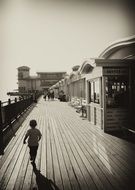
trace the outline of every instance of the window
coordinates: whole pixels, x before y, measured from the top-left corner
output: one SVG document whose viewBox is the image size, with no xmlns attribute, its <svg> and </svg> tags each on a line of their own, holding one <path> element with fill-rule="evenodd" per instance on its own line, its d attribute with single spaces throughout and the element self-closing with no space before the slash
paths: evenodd
<svg viewBox="0 0 135 190">
<path fill-rule="evenodd" d="M 94 82 L 91 82 L 90 85 L 91 88 L 90 89 L 91 94 L 90 98 L 91 102 L 94 102 Z"/>
<path fill-rule="evenodd" d="M 25 87 L 19 87 L 19 92 L 25 92 Z"/>
<path fill-rule="evenodd" d="M 24 73 L 20 72 L 18 74 L 18 79 L 23 79 L 23 74 Z"/>
<path fill-rule="evenodd" d="M 126 107 L 128 104 L 128 80 L 126 76 L 109 76 L 105 78 L 106 84 L 106 95 L 107 107 Z"/>
<path fill-rule="evenodd" d="M 90 82 L 90 102 L 98 103 L 99 105 L 100 101 L 100 84 L 99 79 L 97 79 Z"/>
<path fill-rule="evenodd" d="M 95 87 L 94 92 L 94 101 L 95 103 L 99 103 L 99 87 L 100 89 L 99 84 L 99 80 L 96 80 L 94 83 L 95 86 L 93 87 Z"/>
</svg>

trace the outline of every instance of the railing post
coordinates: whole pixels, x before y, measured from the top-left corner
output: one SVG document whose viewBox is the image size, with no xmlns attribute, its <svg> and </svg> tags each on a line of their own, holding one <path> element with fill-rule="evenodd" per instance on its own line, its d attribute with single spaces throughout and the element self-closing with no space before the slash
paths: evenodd
<svg viewBox="0 0 135 190">
<path fill-rule="evenodd" d="M 0 102 L 0 155 L 3 155 L 4 153 L 4 149 L 3 136 L 3 131 L 2 118 L 2 111 L 1 100 Z"/>
<path fill-rule="evenodd" d="M 17 98 L 15 98 L 15 104 L 17 102 Z"/>
<path fill-rule="evenodd" d="M 10 117 L 9 125 L 11 128 L 12 130 L 11 119 Z M 11 103 L 11 99 L 8 99 L 8 105 L 12 104 Z M 11 111 L 11 110 L 10 109 L 10 111 Z"/>
<path fill-rule="evenodd" d="M 8 99 L 8 104 L 11 104 L 11 99 Z"/>
<path fill-rule="evenodd" d="M 17 120 L 18 113 L 17 115 L 18 112 L 18 109 L 16 103 L 15 105 L 16 117 L 14 118 Z M 17 98 L 15 96 L 14 102 L 17 103 Z"/>
</svg>

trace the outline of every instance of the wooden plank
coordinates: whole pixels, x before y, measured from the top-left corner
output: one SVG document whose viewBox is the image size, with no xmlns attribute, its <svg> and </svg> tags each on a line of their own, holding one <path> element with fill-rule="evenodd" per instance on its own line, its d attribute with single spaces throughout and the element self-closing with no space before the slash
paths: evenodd
<svg viewBox="0 0 135 190">
<path fill-rule="evenodd" d="M 134 155 L 135 145 L 133 144 L 104 133 L 97 127 L 92 125 L 87 121 L 80 118 L 73 108 L 69 107 L 67 103 L 52 101 L 45 102 L 41 99 L 22 125 L 22 127 L 18 130 L 16 137 L 12 139 L 5 152 L 5 155 L 0 158 L 0 187 L 6 189 L 17 190 L 38 188 L 38 186 L 35 173 L 33 172 L 33 168 L 29 161 L 29 150 L 23 143 L 24 134 L 28 127 L 29 120 L 33 118 L 37 120 L 38 124 L 37 128 L 39 128 L 43 135 L 39 147 L 36 162 L 37 171 L 40 170 L 39 175 L 40 179 L 45 182 L 46 185 L 52 183 L 56 184 L 57 188 L 67 190 L 75 189 L 76 190 L 90 190 L 88 189 L 96 190 L 100 189 L 123 190 L 134 189 L 135 185 L 134 181 L 135 169 L 135 164 Z"/>
<path fill-rule="evenodd" d="M 68 153 L 69 158 L 71 163 L 72 169 L 78 184 L 79 184 L 80 189 L 81 188 L 88 189 L 88 187 L 84 177 L 82 174 L 82 172 L 80 168 L 79 169 L 78 164 L 75 157 L 69 144 L 67 140 L 61 130 L 59 129 L 63 139 L 64 143 L 64 145 Z M 69 180 L 72 181 L 72 178 Z"/>
<path fill-rule="evenodd" d="M 77 166 L 73 168 L 76 169 L 74 168 L 78 168 L 76 175 L 78 174 L 81 176 L 79 176 L 80 186 L 83 186 L 84 189 L 89 189 L 87 188 L 92 187 L 94 189 L 96 188 L 91 180 L 91 178 L 88 173 L 87 168 L 84 167 L 83 163 L 79 157 L 75 149 L 72 148 L 74 147 L 70 145 L 73 143 L 71 143 L 69 138 L 66 136 L 65 135 L 63 139 L 67 140 L 65 144 L 66 145 L 68 144 L 71 149 L 70 152 L 68 150 L 68 155 L 71 151 L 73 155 L 72 156 L 71 160 L 73 160 L 74 157 L 74 164 L 72 164 Z M 63 135 L 67 134 L 67 130 L 63 131 L 61 131 L 61 134 L 65 134 Z M 60 124 L 59 122 L 59 130 L 60 128 L 61 122 Z M 82 176 L 83 178 L 81 181 Z M 58 117 L 57 120 L 58 122 Z"/>
<path fill-rule="evenodd" d="M 75 121 L 74 120 L 74 122 L 75 122 Z"/>
<path fill-rule="evenodd" d="M 12 170 L 14 170 L 15 165 L 18 159 L 20 153 L 22 149 L 22 146 L 24 145 L 18 146 L 18 143 L 17 145 L 17 149 L 15 151 L 14 153 L 13 151 L 14 155 L 13 154 L 12 159 L 10 159 L 8 165 L 6 166 L 3 165 L 3 166 L 0 171 L 0 175 L 1 173 L 0 178 L 3 178 L 1 179 L 0 179 L 1 183 L 0 184 L 0 189 L 5 189 L 12 173 Z M 4 168 L 5 167 L 7 168 Z"/>
<path fill-rule="evenodd" d="M 127 167 L 127 171 L 130 170 L 128 171 L 132 170 L 133 172 L 133 167 L 131 166 L 130 168 L 129 163 L 128 165 L 126 161 L 125 163 L 124 157 L 125 159 L 124 154 L 122 157 L 122 154 L 118 154 L 120 153 L 116 150 L 118 149 L 115 149 L 112 145 L 110 150 L 110 145 L 109 147 L 107 142 L 106 144 L 103 139 L 100 138 L 100 135 L 99 137 L 95 134 L 95 138 L 98 138 L 98 143 L 100 148 L 101 146 L 101 149 L 106 149 L 107 152 L 109 157 L 109 153 L 111 155 L 115 155 L 116 160 L 115 158 L 116 161 L 117 159 L 117 162 L 119 165 L 120 166 L 123 168 L 123 167 Z M 90 139 L 91 135 L 94 135 L 92 132 L 89 136 Z M 91 132 L 87 130 L 87 134 L 88 134 Z M 84 124 L 82 127 L 82 131 L 84 128 Z M 128 155 L 127 155 L 128 157 L 130 156 Z"/>
<path fill-rule="evenodd" d="M 23 160 L 23 161 L 19 170 L 19 172 L 14 186 L 14 190 L 17 190 L 22 189 L 25 176 L 29 162 L 29 152 L 27 147 Z"/>
<path fill-rule="evenodd" d="M 46 144 L 47 139 L 46 134 L 47 123 L 46 120 L 47 116 L 46 115 L 46 111 L 44 117 L 46 118 L 43 120 L 42 127 L 43 128 L 42 135 L 42 141 L 41 156 L 41 164 L 40 169 L 41 171 L 44 175 L 46 178 L 46 167 L 47 169 L 46 162 L 46 156 L 47 158 L 46 150 L 46 146 L 47 142 Z"/>
<path fill-rule="evenodd" d="M 24 145 L 21 151 L 21 154 L 19 156 L 17 160 L 17 162 L 15 166 L 12 171 L 12 176 L 11 174 L 10 179 L 7 185 L 6 190 L 10 190 L 13 189 L 16 181 L 17 177 L 18 176 L 21 165 L 24 158 L 24 153 L 25 155 L 26 149 Z"/>
<path fill-rule="evenodd" d="M 50 127 L 51 127 L 48 120 L 47 121 L 47 132 L 46 130 L 47 136 L 47 142 L 46 140 L 47 146 L 47 159 L 46 157 L 47 163 L 47 169 L 46 167 L 47 171 L 46 170 L 47 173 L 47 178 L 52 180 L 53 181 L 54 181 L 53 168 L 52 152 L 51 146 L 50 135 L 51 135 L 50 132 Z"/>
<path fill-rule="evenodd" d="M 18 156 L 18 152 L 20 152 L 22 147 L 22 136 L 19 135 L 19 139 L 17 136 L 18 139 L 16 143 L 15 142 L 14 146 L 7 157 L 6 159 L 5 156 L 3 156 L 4 158 L 2 161 L 0 172 L 0 184 L 1 182 L 3 177 L 6 173 L 7 171 L 8 173 L 8 177 L 9 175 L 11 172 L 12 171 L 8 172 L 7 169 L 8 168 L 12 167 L 15 165 L 12 163 L 16 162 L 16 153 Z M 20 144 L 21 144 L 21 146 L 19 146 Z"/>
<path fill-rule="evenodd" d="M 93 151 L 93 149 L 91 145 L 91 143 L 88 143 L 90 142 L 86 140 L 86 138 L 81 131 L 76 129 L 75 127 L 75 125 L 73 129 L 71 124 L 71 126 L 68 124 L 69 127 L 71 127 L 70 131 L 74 131 L 74 133 L 72 134 L 76 134 L 76 130 L 78 131 L 77 136 L 74 135 L 74 137 L 79 145 L 81 146 L 84 153 L 87 158 L 91 164 L 98 174 L 100 174 L 100 178 L 105 177 L 110 181 L 110 185 L 114 186 L 116 190 L 117 189 L 121 189 L 120 187 L 120 183 L 117 182 L 117 178 L 115 178 L 115 177 L 110 170 L 110 169 L 109 167 L 107 171 L 107 168 L 103 164 L 100 159 Z M 113 187 L 108 187 L 106 188 L 110 189 Z M 103 174 L 101 172 L 102 170 Z M 104 181 L 104 179 L 101 180 Z M 107 162 L 106 165 L 108 164 Z M 123 190 L 123 187 L 122 188 Z"/>
<path fill-rule="evenodd" d="M 64 144 L 64 142 L 62 138 L 62 136 L 59 130 L 58 131 L 58 127 L 57 126 L 55 130 L 57 131 L 57 141 L 60 141 L 58 142 L 62 151 L 62 153 L 64 160 L 66 166 L 70 181 L 71 185 L 74 190 L 78 190 L 79 188 L 79 184 L 77 180 L 76 181 L 76 176 L 75 176 L 72 164 L 68 155 L 68 153 Z M 55 123 L 55 119 L 53 122 Z M 55 136 L 54 134 L 54 138 L 56 138 Z"/>
<path fill-rule="evenodd" d="M 123 167 L 127 167 L 128 170 L 133 170 L 133 165 L 135 164 L 134 161 L 132 163 L 130 156 L 131 154 L 129 153 L 126 154 L 125 152 L 123 155 L 123 152 L 119 151 L 117 147 L 117 146 L 112 145 L 111 141 L 110 143 L 108 142 L 107 144 L 106 139 L 105 139 L 101 137 L 97 135 L 99 134 L 96 134 L 92 133 L 94 134 L 97 139 L 98 137 L 98 142 L 101 147 L 102 149 L 102 147 L 105 148 L 108 154 L 109 156 L 109 154 L 114 156 L 116 156 L 114 157 L 118 159 L 114 159 L 118 161 L 116 162 L 119 163 L 119 167 L 122 163 L 123 165 Z M 132 156 L 133 156 L 133 150 L 132 152 Z M 126 164 L 125 162 L 126 160 Z"/>
<path fill-rule="evenodd" d="M 112 162 L 116 159 L 113 160 L 114 157 L 112 156 L 111 160 L 110 158 L 110 154 L 109 156 L 108 153 L 106 158 L 106 154 L 102 154 L 100 147 L 95 147 L 95 151 L 97 151 L 98 148 L 97 156 L 99 156 L 102 161 L 103 161 L 102 157 L 105 157 L 106 162 L 109 157 L 109 164 L 114 172 L 116 174 L 120 173 L 119 174 L 118 180 L 119 179 L 121 179 L 121 181 L 122 184 L 123 182 L 122 183 L 123 180 L 120 178 L 122 178 L 123 175 L 125 182 L 126 180 L 128 185 L 129 179 L 128 178 L 130 177 L 132 181 L 133 177 L 132 173 L 129 173 L 128 170 L 125 169 L 125 173 L 124 173 L 120 170 L 123 170 L 124 164 L 121 169 L 120 167 L 119 167 Z M 88 138 L 87 135 L 85 138 L 91 139 L 91 137 Z M 103 162 L 105 164 L 105 166 L 108 165 Z M 90 142 L 93 143 L 93 141 Z M 82 128 L 84 127 L 83 125 Z M 99 141 L 95 142 L 96 143 Z M 117 163 L 116 161 L 115 163 Z M 78 124 L 79 126 L 79 123 Z M 74 126 L 75 128 L 75 125 Z M 117 170 L 117 173 L 116 172 Z"/>
<path fill-rule="evenodd" d="M 91 167 L 90 165 L 89 169 L 91 172 L 91 168 L 92 166 L 94 171 L 95 169 L 95 173 L 96 171 L 98 177 L 99 177 L 102 182 L 104 186 L 104 189 L 112 189 L 112 187 L 110 183 L 108 183 L 108 182 L 105 175 L 104 174 L 104 173 L 95 162 L 96 155 L 95 154 L 92 160 L 92 158 L 88 153 L 86 150 L 86 144 L 82 142 L 83 137 L 81 134 L 80 138 L 77 133 L 77 136 L 73 134 L 75 134 L 76 133 L 72 133 L 73 135 L 73 138 L 77 140 L 76 141 L 80 147 L 83 153 L 86 157 L 87 158 L 87 162 L 86 163 L 89 161 L 89 164 L 87 164 L 88 166 L 90 163 Z M 90 145 L 89 147 L 88 151 L 90 149 Z M 74 130 L 71 128 L 72 129 L 71 132 Z M 97 184 L 95 180 L 94 180 L 96 184 Z M 92 176 L 93 178 L 93 173 Z M 79 134 L 79 131 L 78 132 Z"/>
<path fill-rule="evenodd" d="M 60 163 L 58 158 L 59 154 L 59 152 L 57 152 L 57 148 L 56 143 L 54 138 L 56 138 L 53 136 L 58 135 L 53 131 L 53 127 L 55 127 L 53 122 L 52 122 L 50 118 L 51 128 L 50 126 L 51 134 L 51 142 L 52 148 L 53 158 L 53 162 L 54 176 L 54 180 L 55 184 L 60 188 L 58 189 L 63 189 L 63 183 L 61 173 L 60 167 L 61 163 Z"/>
<path fill-rule="evenodd" d="M 41 157 L 41 164 L 40 169 L 41 171 L 44 175 L 46 178 L 46 156 L 47 158 L 46 151 L 47 140 L 46 131 L 46 127 L 47 123 L 46 125 L 46 119 L 44 119 L 42 125 L 43 125 L 42 128 L 43 126 L 42 137 L 42 142 Z"/>
<path fill-rule="evenodd" d="M 68 129 L 66 123 L 64 125 L 64 121 L 62 126 L 66 126 L 64 127 L 63 128 L 64 131 L 66 127 L 67 129 L 68 130 L 66 130 L 69 136 L 69 138 L 72 144 L 72 149 L 74 146 L 73 152 L 74 150 L 74 154 L 76 151 L 76 157 L 78 153 L 78 155 L 79 155 L 84 164 L 88 171 L 91 171 L 89 175 L 92 177 L 90 178 L 90 177 L 86 180 L 90 181 L 91 178 L 92 178 L 90 186 L 93 190 L 95 187 L 94 185 L 97 184 L 95 185 L 101 189 L 104 189 L 105 188 L 98 177 L 90 163 L 89 163 L 82 150 L 78 145 L 78 144 L 75 140 L 75 138 L 71 136 L 71 131 L 70 133 L 69 127 Z M 92 182 L 93 180 L 95 183 L 95 184 Z M 59 119 L 62 120 L 62 117 Z M 75 136 L 77 136 L 76 134 L 75 132 Z"/>
<path fill-rule="evenodd" d="M 31 165 L 29 160 L 27 167 L 24 179 L 23 184 L 22 190 L 29 190 L 31 186 L 32 174 L 32 170 L 33 170 Z"/>
<path fill-rule="evenodd" d="M 71 121 L 71 116 L 70 118 L 71 114 L 69 114 L 68 119 L 69 117 Z M 74 120 L 73 122 L 75 122 Z M 73 116 L 74 118 L 74 115 Z M 79 122 L 79 124 L 80 124 L 80 123 Z M 126 171 L 126 170 L 125 169 L 125 171 Z"/>
<path fill-rule="evenodd" d="M 105 144 L 106 145 L 110 145 L 111 149 L 114 147 L 114 148 L 118 154 L 118 151 L 121 156 L 122 154 L 125 161 L 126 157 L 130 162 L 130 163 L 134 164 L 135 162 L 133 159 L 132 157 L 131 159 L 131 154 L 129 157 L 130 152 L 132 155 L 133 156 L 134 156 L 133 152 L 134 153 L 133 151 L 124 152 L 126 151 L 121 151 L 121 146 L 120 148 L 118 144 L 115 145 L 115 139 L 112 143 L 110 135 L 107 134 L 107 137 L 109 138 L 105 138 L 105 134 L 106 136 L 105 132 L 103 135 L 101 131 L 102 130 L 98 131 L 100 133 L 97 133 L 97 130 L 99 130 L 95 127 L 91 127 L 91 125 L 89 129 L 87 126 L 87 122 L 86 124 L 85 121 L 82 127 L 84 128 L 84 126 L 86 130 L 90 135 L 90 131 L 92 135 L 93 133 L 98 139 L 102 139 L 102 140 Z M 81 123 L 78 122 L 78 124 L 82 125 L 81 124 Z M 129 145 L 130 147 L 130 144 Z"/>
<path fill-rule="evenodd" d="M 4 155 L 1 157 L 0 162 L 0 170 L 1 168 L 6 160 L 7 160 L 7 158 L 10 154 L 11 151 L 13 151 L 13 149 L 16 144 L 20 138 L 20 135 L 24 133 L 26 130 L 24 127 L 20 127 L 20 128 L 17 132 L 15 137 L 12 138 L 12 139 L 6 148 L 5 151 Z M 10 161 L 10 158 L 9 159 Z"/>
<path fill-rule="evenodd" d="M 81 123 L 78 123 L 79 126 Z M 81 127 L 84 128 L 84 125 Z M 125 171 L 127 172 L 126 169 Z M 74 122 L 75 122 L 75 121 L 74 120 Z M 87 132 L 86 131 L 86 133 L 87 133 Z M 128 175 L 129 175 L 129 174 L 128 173 Z"/>
<path fill-rule="evenodd" d="M 57 151 L 57 154 L 59 161 L 60 170 L 62 179 L 62 183 L 64 187 L 62 187 L 66 190 L 70 190 L 71 188 L 69 179 L 66 167 L 64 161 L 62 153 L 60 146 L 58 142 L 57 135 L 54 127 L 56 126 L 52 125 L 51 126 L 53 129 L 53 133 L 55 138 L 55 142 Z"/>
</svg>

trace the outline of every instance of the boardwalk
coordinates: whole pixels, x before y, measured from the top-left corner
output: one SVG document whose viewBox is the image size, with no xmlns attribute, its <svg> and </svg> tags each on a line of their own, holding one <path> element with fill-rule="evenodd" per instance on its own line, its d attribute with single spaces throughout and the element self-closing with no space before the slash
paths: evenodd
<svg viewBox="0 0 135 190">
<path fill-rule="evenodd" d="M 64 102 L 52 101 L 45 101 L 41 98 L 27 118 L 23 123 L 13 139 L 7 147 L 4 155 L 0 159 L 0 190 L 25 190 L 40 189 L 49 190 L 53 189 L 62 190 L 123 190 L 135 190 L 135 145 L 113 136 L 104 133 L 98 128 L 93 126 L 86 120 L 82 120 L 72 107 L 68 106 L 68 104 Z M 43 134 L 38 151 L 38 155 L 36 161 L 36 166 L 32 166 L 29 159 L 29 152 L 27 145 L 23 145 L 23 138 L 28 126 L 29 120 L 33 118 L 37 120 L 39 128 Z"/>
</svg>

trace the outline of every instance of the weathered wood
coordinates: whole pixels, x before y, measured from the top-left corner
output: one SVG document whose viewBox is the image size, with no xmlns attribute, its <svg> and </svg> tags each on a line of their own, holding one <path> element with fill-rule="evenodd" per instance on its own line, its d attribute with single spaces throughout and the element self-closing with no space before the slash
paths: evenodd
<svg viewBox="0 0 135 190">
<path fill-rule="evenodd" d="M 62 152 L 63 158 L 65 162 L 66 167 L 68 172 L 68 174 L 72 188 L 77 190 L 79 189 L 79 185 L 78 182 L 75 177 L 73 167 L 68 154 L 67 150 L 65 146 L 65 143 L 62 137 L 62 133 L 61 135 L 60 130 L 57 130 L 59 129 L 54 127 L 53 131 L 54 130 L 55 130 L 54 137 L 55 141 L 60 145 L 57 146 L 60 146 Z M 53 121 L 53 126 L 56 126 L 55 122 L 57 121 L 53 120 L 52 123 Z M 59 152 L 57 148 L 57 153 L 59 157 Z M 60 165 L 62 164 L 60 163 L 59 163 Z M 57 132 L 57 136 L 56 134 Z"/>
<path fill-rule="evenodd" d="M 135 144 L 127 142 L 119 138 L 103 133 L 100 128 L 93 126 L 86 120 L 82 120 L 78 115 L 73 108 L 69 107 L 66 103 L 54 101 L 43 101 L 42 98 L 25 120 L 17 132 L 15 137 L 9 143 L 5 150 L 5 154 L 0 159 L 0 189 L 11 190 L 18 190 L 22 189 L 24 190 L 36 188 L 40 189 L 41 183 L 45 189 L 49 187 L 56 187 L 53 189 L 66 190 L 90 190 L 88 189 L 97 190 L 126 190 L 135 188 L 134 176 L 135 174 L 135 163 L 134 159 L 135 153 Z M 23 145 L 23 139 L 25 134 L 29 127 L 29 121 L 32 119 L 36 119 L 38 124 L 37 127 L 41 132 L 42 136 L 39 146 L 35 166 L 30 163 L 29 156 L 29 149 L 27 145 Z"/>
<path fill-rule="evenodd" d="M 66 134 L 63 130 L 61 131 L 64 135 L 64 138 L 68 140 L 67 141 L 66 144 L 70 144 L 69 145 L 71 149 L 70 151 L 73 153 L 72 158 L 73 160 L 73 156 L 74 157 L 77 164 L 77 166 L 81 173 L 81 176 L 79 176 L 79 181 L 81 180 L 80 186 L 82 186 L 82 188 L 87 189 L 87 188 L 90 189 L 88 188 L 96 189 L 96 188 L 91 178 L 91 176 L 90 176 L 86 166 L 83 161 L 81 156 L 79 155 L 77 149 L 76 151 L 76 147 L 74 147 L 74 144 L 71 139 L 68 133 L 68 130 L 66 130 Z M 82 178 L 84 179 L 81 179 Z"/>
</svg>

